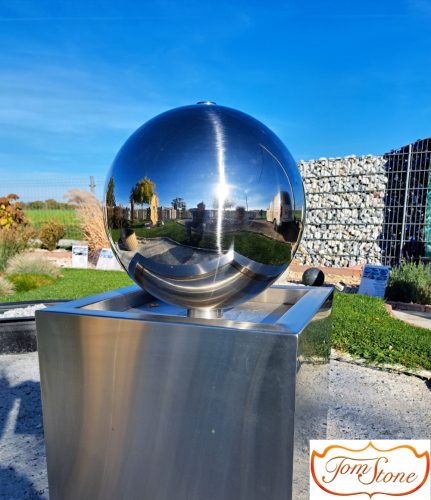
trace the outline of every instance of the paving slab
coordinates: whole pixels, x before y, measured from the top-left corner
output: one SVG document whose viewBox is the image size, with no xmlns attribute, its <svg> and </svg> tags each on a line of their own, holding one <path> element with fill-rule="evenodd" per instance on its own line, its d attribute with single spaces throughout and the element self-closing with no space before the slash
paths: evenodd
<svg viewBox="0 0 431 500">
<path fill-rule="evenodd" d="M 392 309 L 391 314 L 396 318 L 412 325 L 415 326 L 430 330 L 431 334 L 431 312 L 408 311 Z"/>
</svg>

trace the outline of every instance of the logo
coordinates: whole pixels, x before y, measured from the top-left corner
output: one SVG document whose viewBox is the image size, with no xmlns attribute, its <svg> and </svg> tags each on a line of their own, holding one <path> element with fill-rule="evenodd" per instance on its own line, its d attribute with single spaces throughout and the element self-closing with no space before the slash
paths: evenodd
<svg viewBox="0 0 431 500">
<path fill-rule="evenodd" d="M 310 441 L 310 500 L 325 500 L 348 497 L 353 500 L 358 499 L 388 500 L 396 498 L 404 498 L 408 500 L 430 500 L 430 440 L 397 441 L 387 440 L 361 441 L 341 441 Z"/>
</svg>

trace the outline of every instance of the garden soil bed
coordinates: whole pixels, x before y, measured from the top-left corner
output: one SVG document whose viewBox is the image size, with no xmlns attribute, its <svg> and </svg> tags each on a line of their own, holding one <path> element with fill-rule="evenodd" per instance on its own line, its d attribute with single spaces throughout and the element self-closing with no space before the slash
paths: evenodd
<svg viewBox="0 0 431 500">
<path fill-rule="evenodd" d="M 340 283 L 344 283 L 345 285 L 358 286 L 361 278 L 363 265 L 343 268 L 318 266 L 305 265 L 299 264 L 295 259 L 290 265 L 287 274 L 287 279 L 291 281 L 301 281 L 303 273 L 308 269 L 312 267 L 315 267 L 321 270 L 325 275 L 325 283 L 334 285 Z"/>
</svg>

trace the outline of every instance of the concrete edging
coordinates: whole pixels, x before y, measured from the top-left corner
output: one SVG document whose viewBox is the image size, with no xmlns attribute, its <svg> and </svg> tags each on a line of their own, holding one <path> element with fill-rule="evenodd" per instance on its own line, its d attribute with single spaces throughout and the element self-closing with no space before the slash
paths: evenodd
<svg viewBox="0 0 431 500">
<path fill-rule="evenodd" d="M 431 382 L 431 371 L 425 370 L 416 370 L 400 365 L 372 363 L 362 358 L 355 358 L 351 355 L 347 353 L 343 353 L 339 351 L 331 350 L 331 359 L 337 361 L 352 364 L 358 366 L 362 366 L 376 370 L 414 376 L 427 382 Z"/>
<path fill-rule="evenodd" d="M 425 305 L 421 304 L 409 303 L 390 301 L 388 301 L 385 303 L 391 307 L 391 309 L 404 311 L 425 312 L 431 312 L 431 305 Z"/>
</svg>

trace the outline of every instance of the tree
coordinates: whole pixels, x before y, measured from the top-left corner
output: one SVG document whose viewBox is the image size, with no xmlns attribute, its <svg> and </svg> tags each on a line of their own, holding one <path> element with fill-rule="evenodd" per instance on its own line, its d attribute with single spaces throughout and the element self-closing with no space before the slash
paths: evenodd
<svg viewBox="0 0 431 500">
<path fill-rule="evenodd" d="M 130 195 L 130 199 L 131 211 L 130 217 L 132 224 L 134 221 L 134 212 L 135 194 L 135 188 L 132 188 Z"/>
<path fill-rule="evenodd" d="M 115 207 L 116 205 L 115 195 L 114 190 L 114 179 L 111 175 L 108 185 L 107 193 L 106 198 L 106 203 L 108 207 Z"/>
<path fill-rule="evenodd" d="M 45 203 L 46 209 L 58 209 L 59 207 L 59 202 L 58 202 L 54 199 L 48 199 L 44 201 L 46 202 Z"/>
<path fill-rule="evenodd" d="M 149 204 L 153 195 L 155 191 L 155 183 L 145 176 L 144 178 L 137 182 L 135 186 L 132 191 L 132 194 L 134 202 L 142 205 L 145 203 Z"/>
<path fill-rule="evenodd" d="M 177 197 L 173 199 L 171 203 L 174 209 L 179 212 L 181 213 L 182 212 L 186 209 L 186 203 L 182 198 L 178 197 Z"/>
<path fill-rule="evenodd" d="M 137 182 L 135 186 L 132 188 L 131 193 L 130 199 L 131 205 L 131 218 L 133 223 L 134 217 L 134 203 L 141 204 L 142 206 L 146 203 L 149 204 L 152 198 L 155 193 L 155 183 L 145 176 L 144 178 Z"/>
<path fill-rule="evenodd" d="M 37 201 L 31 201 L 24 204 L 22 205 L 26 208 L 32 210 L 39 209 L 43 209 L 45 206 L 44 202 L 40 200 L 35 200 Z"/>
</svg>

